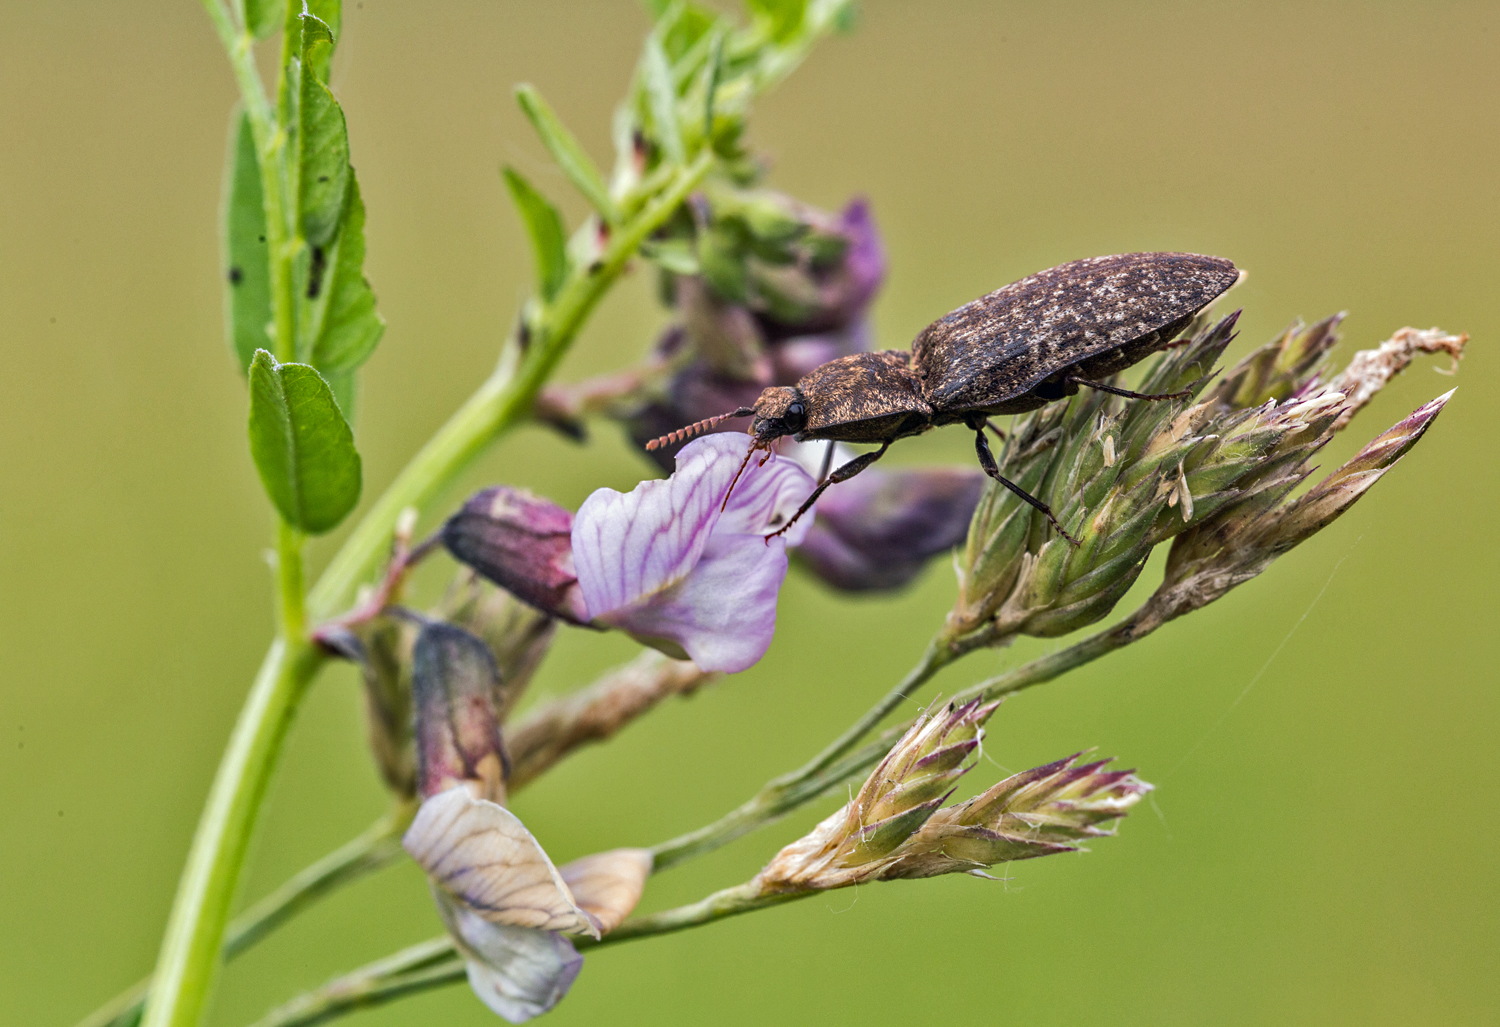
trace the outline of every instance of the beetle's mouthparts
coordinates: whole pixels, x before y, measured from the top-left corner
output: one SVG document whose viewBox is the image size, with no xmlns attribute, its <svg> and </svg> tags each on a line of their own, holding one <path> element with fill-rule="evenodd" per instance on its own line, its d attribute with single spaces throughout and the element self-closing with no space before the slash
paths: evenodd
<svg viewBox="0 0 1500 1027">
<path fill-rule="evenodd" d="M 754 416 L 754 408 L 742 407 L 734 411 L 714 416 L 689 425 L 647 442 L 645 446 L 646 450 L 653 451 L 663 446 L 681 442 L 714 426 L 727 419 L 739 417 Z"/>
</svg>

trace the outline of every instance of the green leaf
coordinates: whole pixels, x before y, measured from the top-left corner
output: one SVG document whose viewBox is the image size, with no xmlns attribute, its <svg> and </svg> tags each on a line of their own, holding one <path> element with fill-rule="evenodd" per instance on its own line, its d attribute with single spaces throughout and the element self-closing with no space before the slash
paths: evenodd
<svg viewBox="0 0 1500 1027">
<path fill-rule="evenodd" d="M 341 0 L 306 0 L 305 11 L 320 21 L 330 30 L 332 40 L 336 41 L 341 35 Z M 327 73 L 320 72 L 321 77 L 327 82 Z"/>
<path fill-rule="evenodd" d="M 729 301 L 743 303 L 749 299 L 748 281 L 744 258 L 742 241 L 728 223 L 720 222 L 709 226 L 699 234 L 697 241 L 697 260 L 704 278 L 720 297 Z"/>
<path fill-rule="evenodd" d="M 302 67 L 298 107 L 299 195 L 303 235 L 311 246 L 322 246 L 329 242 L 338 228 L 342 216 L 350 173 L 347 129 L 343 112 L 325 83 L 316 73 L 319 66 L 326 68 L 333 48 L 332 30 L 319 19 L 304 14 L 302 18 Z"/>
<path fill-rule="evenodd" d="M 659 39 L 654 33 L 646 38 L 642 68 L 644 85 L 658 141 L 668 160 L 677 165 L 685 163 L 685 152 L 676 110 L 676 94 L 672 72 Z"/>
<path fill-rule="evenodd" d="M 353 371 L 327 375 L 325 378 L 336 402 L 346 421 L 352 427 L 355 421 L 358 386 L 357 376 Z"/>
<path fill-rule="evenodd" d="M 269 258 L 261 182 L 256 151 L 248 117 L 242 110 L 236 120 L 226 172 L 223 232 L 226 293 L 225 304 L 227 337 L 242 372 L 246 371 L 255 352 L 272 344 L 268 329 L 272 316 L 269 277 Z"/>
<path fill-rule="evenodd" d="M 365 212 L 355 176 L 351 173 L 343 219 L 332 243 L 325 247 L 311 246 L 308 259 L 299 263 L 297 278 L 299 291 L 297 355 L 329 378 L 354 371 L 371 355 L 386 326 L 377 312 L 374 294 L 363 274 Z"/>
<path fill-rule="evenodd" d="M 701 272 L 700 264 L 690 241 L 683 239 L 669 239 L 658 241 L 648 241 L 642 244 L 640 250 L 641 254 L 665 270 L 682 275 L 695 275 Z"/>
<path fill-rule="evenodd" d="M 766 24 L 773 39 L 778 42 L 783 42 L 795 34 L 802 26 L 806 14 L 807 0 L 747 0 L 747 6 L 757 20 Z"/>
<path fill-rule="evenodd" d="M 517 100 L 545 145 L 563 172 L 584 197 L 607 222 L 614 223 L 618 217 L 610 199 L 601 173 L 573 136 L 534 88 L 527 83 L 516 87 Z"/>
<path fill-rule="evenodd" d="M 658 22 L 655 31 L 671 64 L 675 65 L 704 40 L 704 36 L 717 24 L 719 19 L 715 12 L 695 4 L 672 4 L 674 15 L 670 21 L 662 21 L 662 16 L 669 12 L 666 5 L 654 14 L 653 20 Z"/>
<path fill-rule="evenodd" d="M 557 209 L 522 176 L 512 168 L 505 167 L 503 174 L 512 199 L 525 223 L 532 245 L 539 289 L 543 299 L 550 302 L 564 281 L 567 271 L 566 242 L 562 221 Z"/>
<path fill-rule="evenodd" d="M 361 490 L 361 464 L 350 429 L 327 382 L 310 366 L 292 363 L 279 364 L 270 353 L 262 349 L 255 354 L 250 367 L 249 435 L 251 454 L 268 495 L 286 523 L 310 534 L 325 533 L 337 525 L 355 506 Z"/>
<path fill-rule="evenodd" d="M 244 14 L 246 27 L 256 39 L 265 39 L 281 28 L 285 17 L 287 0 L 244 0 Z"/>
</svg>

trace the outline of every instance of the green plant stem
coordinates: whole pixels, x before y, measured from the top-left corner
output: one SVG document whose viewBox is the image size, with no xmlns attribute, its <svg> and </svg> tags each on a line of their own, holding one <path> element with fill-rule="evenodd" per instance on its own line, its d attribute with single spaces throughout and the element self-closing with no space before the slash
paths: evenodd
<svg viewBox="0 0 1500 1027">
<path fill-rule="evenodd" d="M 767 783 L 755 797 L 714 824 L 655 847 L 653 873 L 721 846 L 828 792 L 843 781 L 877 764 L 910 726 L 910 722 L 889 727 L 874 740 L 856 748 L 858 741 L 915 689 L 948 663 L 980 645 L 979 636 L 959 644 L 933 646 L 898 686 L 804 767 Z M 449 938 L 438 937 L 341 976 L 284 1004 L 256 1023 L 255 1027 L 305 1027 L 420 991 L 453 984 L 465 978 L 465 965 Z M 979 683 L 954 695 L 954 700 L 995 699 L 1047 681 L 1142 638 L 1169 619 L 1155 595 L 1125 621 L 1065 649 Z M 817 892 L 764 895 L 750 882 L 714 893 L 688 905 L 628 920 L 598 942 L 574 940 L 580 949 L 673 932 L 804 897 Z"/>
<path fill-rule="evenodd" d="M 400 838 L 416 810 L 413 804 L 403 803 L 384 815 L 359 835 L 301 871 L 239 915 L 226 928 L 222 952 L 225 961 L 245 951 L 283 923 L 332 892 L 394 862 L 401 854 Z M 76 1027 L 129 1027 L 139 1022 L 152 977 L 146 977 L 88 1016 Z"/>
<path fill-rule="evenodd" d="M 299 638 L 281 636 L 272 644 L 257 676 L 222 759 L 200 821 L 169 918 L 143 1022 L 148 1027 L 195 1027 L 214 977 L 224 929 L 253 824 L 298 701 L 324 656 Z"/>
<path fill-rule="evenodd" d="M 442 936 L 422 942 L 335 979 L 282 1005 L 257 1022 L 255 1027 L 287 1027 L 320 1023 L 367 1006 L 378 1005 L 407 994 L 463 980 L 465 972 L 464 962 L 457 956 L 449 937 Z"/>
<path fill-rule="evenodd" d="M 439 936 L 341 976 L 277 1008 L 256 1023 L 253 1027 L 310 1027 L 359 1009 L 378 1005 L 417 992 L 454 984 L 465 979 L 465 963 L 448 938 Z M 598 941 L 587 938 L 572 939 L 579 950 L 594 949 L 632 940 L 666 934 L 804 898 L 819 892 L 762 895 L 753 881 L 713 893 L 695 903 L 628 920 Z"/>
<path fill-rule="evenodd" d="M 823 793 L 830 785 L 827 780 L 828 768 L 841 766 L 843 757 L 882 720 L 946 665 L 971 650 L 933 643 L 929 646 L 920 661 L 893 689 L 808 763 L 798 769 L 769 781 L 750 799 L 714 823 L 652 848 L 654 870 L 659 871 L 724 845 L 774 820 Z"/>
<path fill-rule="evenodd" d="M 281 636 L 268 653 L 224 757 L 198 829 L 168 925 L 144 1019 L 145 1027 L 196 1027 L 216 971 L 223 932 L 252 825 L 298 700 L 325 657 L 306 642 L 300 538 L 285 528 L 278 545 Z M 573 273 L 553 302 L 542 310 L 530 347 L 513 342 L 497 370 L 417 455 L 361 520 L 306 601 L 317 618 L 329 614 L 380 559 L 402 508 L 427 502 L 497 436 L 530 412 L 535 395 L 571 344 L 582 324 L 642 242 L 666 221 L 707 173 L 713 158 L 707 152 L 677 174 L 664 191 L 614 234 L 599 262 Z M 262 177 L 269 195 L 275 175 Z M 275 223 L 268 208 L 268 228 Z"/>
<path fill-rule="evenodd" d="M 583 323 L 643 241 L 662 225 L 698 184 L 712 163 L 707 153 L 676 175 L 665 190 L 625 225 L 614 232 L 602 258 L 593 267 L 574 272 L 539 317 L 529 347 L 513 339 L 496 371 L 423 447 L 366 514 L 324 572 L 308 599 L 314 619 L 323 619 L 347 601 L 355 586 L 369 575 L 383 555 L 400 512 L 408 506 L 423 507 L 499 435 L 530 414 L 538 391 L 566 352 Z"/>
</svg>

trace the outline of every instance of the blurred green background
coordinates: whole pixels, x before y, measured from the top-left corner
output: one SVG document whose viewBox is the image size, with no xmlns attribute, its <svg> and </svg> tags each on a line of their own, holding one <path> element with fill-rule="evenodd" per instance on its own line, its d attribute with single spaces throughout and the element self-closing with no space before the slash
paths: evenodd
<svg viewBox="0 0 1500 1027">
<path fill-rule="evenodd" d="M 1350 309 L 1340 360 L 1409 323 L 1472 333 L 1457 396 L 1421 446 L 1344 519 L 1248 586 L 1122 653 L 1006 704 L 991 724 L 989 756 L 1011 771 L 1096 745 L 1160 787 L 1092 854 L 1011 865 L 1003 885 L 963 877 L 862 888 L 595 955 L 552 1023 L 974 1021 L 988 1023 L 1496 1023 L 1500 999 L 1496 726 L 1496 457 L 1500 6 L 1484 3 L 1262 5 L 866 3 L 856 33 L 829 42 L 755 113 L 751 136 L 776 162 L 770 184 L 828 208 L 867 193 L 890 250 L 890 277 L 874 313 L 881 343 L 902 347 L 926 321 L 1000 284 L 1073 257 L 1158 248 L 1224 254 L 1250 270 L 1237 356 L 1293 319 Z M 201 800 L 272 625 L 264 551 L 272 523 L 245 450 L 243 388 L 222 340 L 216 220 L 232 78 L 199 6 L 177 2 L 5 5 L 0 47 L 0 523 L 0 1021 L 68 1024 L 150 969 Z M 335 76 L 369 213 L 369 273 L 390 328 L 366 375 L 358 426 L 369 500 L 487 371 L 530 281 L 526 245 L 495 171 L 509 161 L 582 214 L 509 98 L 513 82 L 534 81 L 603 162 L 609 114 L 631 71 L 647 19 L 635 4 L 349 2 Z M 811 753 L 906 671 L 952 600 L 952 573 L 941 559 L 905 594 L 850 602 L 796 575 L 783 593 L 777 642 L 758 667 L 639 723 L 613 745 L 580 754 L 516 800 L 516 810 L 560 862 L 600 847 L 652 843 L 708 821 Z M 307 702 L 269 803 L 244 897 L 253 898 L 363 827 L 384 805 L 366 753 L 354 675 L 336 668 Z M 218 989 L 214 1023 L 241 1024 L 305 985 L 439 931 L 420 873 L 403 864 L 340 894 L 231 966 Z M 598 485 L 628 488 L 648 471 L 606 424 L 585 450 L 525 428 L 488 454 L 446 502 L 490 481 L 517 482 L 573 506 Z M 644 273 L 612 294 L 563 370 L 564 380 L 634 361 L 663 320 Z M 658 909 L 740 880 L 832 806 L 832 801 L 650 882 L 645 907 Z M 568 632 L 543 671 L 537 694 L 569 691 L 632 652 L 620 637 Z M 1328 455 L 1325 465 L 1450 386 L 1425 360 L 1386 390 Z M 360 1024 L 496 1022 L 464 988 L 451 988 L 357 1016 Z M 1052 640 L 970 657 L 939 679 L 945 693 L 1062 644 Z M 891 460 L 971 460 L 968 436 L 953 431 L 902 445 Z M 1003 772 L 985 762 L 970 777 L 977 789 Z"/>
</svg>

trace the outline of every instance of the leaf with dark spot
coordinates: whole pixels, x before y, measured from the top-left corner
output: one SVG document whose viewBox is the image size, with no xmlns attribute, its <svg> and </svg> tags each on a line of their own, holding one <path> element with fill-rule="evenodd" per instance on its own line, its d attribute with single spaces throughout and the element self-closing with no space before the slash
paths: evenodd
<svg viewBox="0 0 1500 1027">
<path fill-rule="evenodd" d="M 266 231 L 260 174 L 254 141 L 248 117 L 241 113 L 235 119 L 225 185 L 223 240 L 224 262 L 229 268 L 225 298 L 226 328 L 229 344 L 243 373 L 247 369 L 256 350 L 272 345 L 267 329 L 272 319 L 269 277 L 269 258 L 265 238 Z"/>
</svg>

